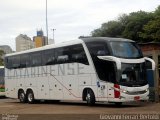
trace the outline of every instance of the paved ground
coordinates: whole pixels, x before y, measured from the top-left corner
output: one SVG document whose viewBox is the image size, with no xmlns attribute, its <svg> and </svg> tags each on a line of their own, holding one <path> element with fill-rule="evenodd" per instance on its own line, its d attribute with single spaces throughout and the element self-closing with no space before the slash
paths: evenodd
<svg viewBox="0 0 160 120">
<path fill-rule="evenodd" d="M 160 103 L 150 103 L 148 102 L 144 103 L 138 102 L 140 103 L 131 103 L 123 105 L 120 107 L 118 107 L 113 104 L 101 103 L 100 105 L 99 103 L 92 107 L 87 106 L 85 103 L 79 102 L 63 101 L 58 103 L 50 102 L 44 102 L 33 104 L 23 104 L 18 102 L 20 101 L 13 99 L 7 99 L 2 97 L 1 99 L 0 97 L 0 114 L 2 115 L 0 118 L 0 119 L 7 116 L 7 114 L 10 115 L 18 115 L 18 120 L 21 118 L 22 119 L 34 119 L 32 120 L 38 119 L 42 119 L 42 118 L 46 120 L 47 118 L 50 119 L 68 119 L 66 120 L 73 119 L 79 119 L 83 120 L 88 119 L 88 120 L 92 119 L 101 119 L 105 117 L 101 116 L 102 115 L 106 115 L 110 114 L 115 115 L 136 115 L 140 114 L 151 115 L 160 115 Z M 17 116 L 12 116 L 15 117 Z"/>
</svg>

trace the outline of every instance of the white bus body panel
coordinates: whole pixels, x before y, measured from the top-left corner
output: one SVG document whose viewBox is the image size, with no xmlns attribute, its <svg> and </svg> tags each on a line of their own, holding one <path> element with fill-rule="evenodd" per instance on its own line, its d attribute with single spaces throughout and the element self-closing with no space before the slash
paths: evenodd
<svg viewBox="0 0 160 120">
<path fill-rule="evenodd" d="M 59 81 L 61 81 L 62 81 L 62 77 L 60 76 L 53 76 L 55 77 L 52 76 L 47 77 L 49 78 L 49 87 L 50 99 L 53 99 L 58 100 L 63 99 L 63 86 L 61 85 Z M 60 80 L 58 81 L 56 80 Z"/>
<path fill-rule="evenodd" d="M 89 65 L 79 64 L 81 63 L 76 63 L 60 64 L 58 69 L 58 65 L 43 66 L 41 66 L 45 68 L 34 71 L 33 69 L 29 68 L 17 70 L 15 69 L 11 70 L 7 69 L 5 69 L 5 82 L 7 90 L 6 91 L 6 96 L 9 97 L 14 98 L 18 98 L 18 91 L 19 89 L 23 89 L 26 94 L 27 89 L 31 89 L 33 90 L 35 99 L 40 99 L 61 100 L 82 100 L 82 96 L 84 88 L 88 88 L 92 89 L 95 95 L 96 101 L 120 102 L 136 101 L 134 99 L 135 96 L 140 96 L 141 100 L 147 100 L 148 98 L 149 91 L 148 90 L 145 94 L 129 95 L 121 92 L 121 98 L 114 98 L 114 84 L 109 82 L 99 80 L 91 57 L 89 53 L 85 44 L 81 41 L 78 42 L 75 42 L 75 44 L 79 43 L 83 44 L 84 49 L 86 53 L 88 59 Z M 142 91 L 148 89 L 148 85 L 141 87 L 130 87 L 120 86 L 120 89 L 131 92 L 135 92 Z M 119 61 L 126 63 L 140 63 L 145 61 L 145 58 L 133 60 L 127 59 L 122 59 L 118 58 L 118 62 Z M 29 52 L 33 52 L 41 50 L 51 49 L 52 48 L 56 48 L 51 45 L 50 46 L 46 46 L 45 48 L 38 48 L 33 50 L 29 50 Z M 17 75 L 17 77 L 14 77 L 15 71 L 19 74 L 25 74 L 27 71 L 29 76 L 24 77 L 24 78 Z M 63 43 L 65 44 L 61 45 L 57 46 L 60 47 L 68 45 L 74 45 L 70 43 L 68 44 Z M 23 54 L 28 52 L 22 52 L 18 54 Z M 31 75 L 35 73 L 35 77 Z M 68 64 L 70 64 L 70 66 L 68 69 Z M 13 53 L 14 56 L 17 53 Z M 73 70 L 74 68 L 74 72 L 73 74 Z M 34 67 L 37 68 L 39 67 Z M 62 70 L 60 69 L 63 68 Z M 25 70 L 27 69 L 28 71 Z"/>
</svg>

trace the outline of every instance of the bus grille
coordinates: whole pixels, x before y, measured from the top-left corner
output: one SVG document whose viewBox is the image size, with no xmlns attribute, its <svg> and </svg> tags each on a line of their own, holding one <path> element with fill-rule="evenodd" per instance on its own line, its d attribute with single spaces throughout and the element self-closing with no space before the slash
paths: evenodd
<svg viewBox="0 0 160 120">
<path fill-rule="evenodd" d="M 127 94 L 132 95 L 143 94 L 144 94 L 148 91 L 144 90 L 142 91 L 133 91 L 135 92 L 127 91 L 126 95 Z"/>
</svg>

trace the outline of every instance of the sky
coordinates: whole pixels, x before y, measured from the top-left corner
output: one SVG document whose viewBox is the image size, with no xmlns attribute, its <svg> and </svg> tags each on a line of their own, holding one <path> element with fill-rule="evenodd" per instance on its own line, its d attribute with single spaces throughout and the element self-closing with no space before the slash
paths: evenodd
<svg viewBox="0 0 160 120">
<path fill-rule="evenodd" d="M 50 29 L 56 29 L 54 35 L 55 43 L 59 43 L 65 41 L 77 39 L 80 36 L 89 36 L 93 30 L 99 28 L 102 23 L 112 20 L 116 20 L 121 14 L 125 13 L 127 14 L 141 10 L 145 11 L 150 12 L 154 11 L 160 4 L 160 0 L 47 0 L 48 4 L 48 32 L 49 38 L 53 38 L 53 31 Z M 0 45 L 9 45 L 15 51 L 15 38 L 20 34 L 25 34 L 33 39 L 33 36 L 36 36 L 36 31 L 40 29 L 44 30 L 44 35 L 46 35 L 46 0 L 0 0 Z"/>
</svg>

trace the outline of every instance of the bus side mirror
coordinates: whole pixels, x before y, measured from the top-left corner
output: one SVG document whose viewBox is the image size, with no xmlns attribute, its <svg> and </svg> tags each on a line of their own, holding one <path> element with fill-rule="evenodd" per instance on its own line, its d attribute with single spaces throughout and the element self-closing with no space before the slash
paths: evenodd
<svg viewBox="0 0 160 120">
<path fill-rule="evenodd" d="M 96 56 L 100 59 L 110 61 L 115 62 L 118 70 L 121 70 L 121 61 L 119 60 L 120 59 L 113 56 Z"/>
<path fill-rule="evenodd" d="M 150 69 L 154 71 L 155 69 L 155 64 L 154 60 L 150 59 L 152 58 L 144 57 L 145 61 L 146 61 L 146 65 L 147 69 Z"/>
</svg>

